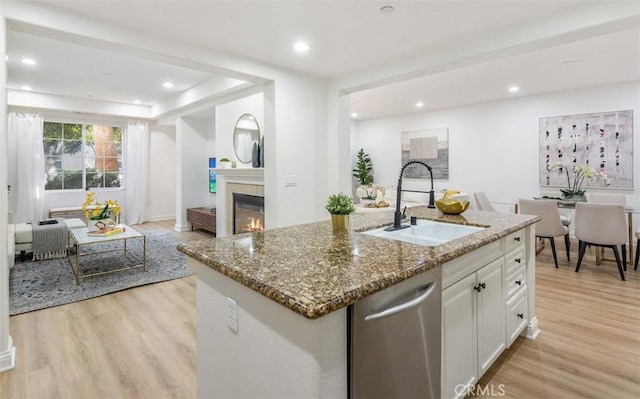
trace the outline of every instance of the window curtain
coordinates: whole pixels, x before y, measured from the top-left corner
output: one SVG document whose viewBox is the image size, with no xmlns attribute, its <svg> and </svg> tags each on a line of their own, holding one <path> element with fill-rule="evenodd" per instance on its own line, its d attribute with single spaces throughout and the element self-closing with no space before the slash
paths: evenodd
<svg viewBox="0 0 640 399">
<path fill-rule="evenodd" d="M 9 196 L 9 209 L 14 212 L 14 222 L 19 223 L 42 219 L 44 215 L 44 192 L 46 180 L 43 144 L 43 117 L 40 113 L 24 112 L 10 110 L 8 117 L 8 184 L 12 187 Z"/>
<path fill-rule="evenodd" d="M 147 221 L 148 194 L 149 170 L 149 127 L 147 122 L 137 121 L 128 123 L 125 136 L 126 140 L 126 186 L 125 207 L 123 211 L 125 222 L 127 224 L 137 224 Z"/>
</svg>

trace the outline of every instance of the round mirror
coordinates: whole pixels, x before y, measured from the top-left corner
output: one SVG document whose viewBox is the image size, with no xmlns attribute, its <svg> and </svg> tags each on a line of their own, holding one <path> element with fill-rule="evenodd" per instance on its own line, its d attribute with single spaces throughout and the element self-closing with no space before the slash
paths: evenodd
<svg viewBox="0 0 640 399">
<path fill-rule="evenodd" d="M 250 114 L 243 114 L 238 120 L 235 126 L 233 137 L 234 152 L 241 163 L 250 163 L 252 160 L 253 143 L 259 143 L 260 137 L 260 132 L 258 124 L 254 116 Z"/>
</svg>

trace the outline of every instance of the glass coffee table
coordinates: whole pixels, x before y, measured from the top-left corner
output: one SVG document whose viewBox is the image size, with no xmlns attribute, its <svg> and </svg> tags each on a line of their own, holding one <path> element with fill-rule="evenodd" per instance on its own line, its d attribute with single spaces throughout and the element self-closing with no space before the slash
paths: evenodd
<svg viewBox="0 0 640 399">
<path fill-rule="evenodd" d="M 146 236 L 127 225 L 120 224 L 119 226 L 125 228 L 124 232 L 108 236 L 88 236 L 89 227 L 77 228 L 69 230 L 69 243 L 76 247 L 75 255 L 69 254 L 68 259 L 72 269 L 77 285 L 79 285 L 81 279 L 94 276 L 124 271 L 136 268 L 141 268 L 146 271 Z M 87 258 L 95 255 L 118 251 L 122 251 L 124 258 L 123 263 L 131 263 L 127 266 L 84 274 L 82 270 L 81 258 Z M 97 251 L 85 251 L 83 254 L 83 248 L 118 241 L 122 241 L 122 245 L 116 244 L 117 248 Z M 136 254 L 128 250 L 127 243 L 131 239 L 142 239 L 142 249 L 140 254 Z"/>
</svg>

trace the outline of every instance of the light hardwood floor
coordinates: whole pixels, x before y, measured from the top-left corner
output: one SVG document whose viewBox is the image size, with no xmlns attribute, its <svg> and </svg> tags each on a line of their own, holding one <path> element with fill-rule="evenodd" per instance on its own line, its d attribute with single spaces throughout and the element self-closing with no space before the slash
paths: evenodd
<svg viewBox="0 0 640 399">
<path fill-rule="evenodd" d="M 10 317 L 11 331 L 17 351 L 17 362 L 14 370 L 0 374 L 0 398 L 38 399 L 53 398 L 196 398 L 195 277 L 189 277 L 132 289 L 89 300 Z M 478 397 L 539 398 L 640 398 L 640 271 L 628 270 L 626 283 L 620 280 L 616 266 L 609 261 L 595 267 L 593 254 L 587 255 L 580 273 L 574 273 L 576 256 L 574 242 L 571 263 L 567 263 L 565 252 L 559 252 L 559 269 L 555 269 L 548 245 L 537 257 L 537 312 L 542 332 L 536 340 L 519 339 L 498 361 L 478 384 L 482 389 Z M 175 232 L 172 220 L 135 226 L 141 231 L 165 229 L 184 241 L 212 237 L 204 232 Z"/>
</svg>

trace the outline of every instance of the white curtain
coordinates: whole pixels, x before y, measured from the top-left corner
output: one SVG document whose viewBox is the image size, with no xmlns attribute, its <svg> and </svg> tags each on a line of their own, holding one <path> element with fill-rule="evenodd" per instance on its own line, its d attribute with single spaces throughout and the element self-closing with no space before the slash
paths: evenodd
<svg viewBox="0 0 640 399">
<path fill-rule="evenodd" d="M 46 180 L 43 144 L 43 118 L 41 114 L 11 110 L 8 116 L 8 183 L 11 187 L 9 208 L 14 212 L 14 222 L 19 223 L 42 219 L 44 215 L 44 192 Z"/>
<path fill-rule="evenodd" d="M 137 224 L 147 221 L 148 194 L 149 188 L 149 128 L 147 122 L 137 121 L 127 123 L 128 124 L 125 136 L 126 140 L 126 193 L 125 206 L 123 210 L 124 218 L 126 224 Z"/>
</svg>

